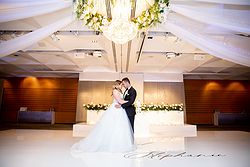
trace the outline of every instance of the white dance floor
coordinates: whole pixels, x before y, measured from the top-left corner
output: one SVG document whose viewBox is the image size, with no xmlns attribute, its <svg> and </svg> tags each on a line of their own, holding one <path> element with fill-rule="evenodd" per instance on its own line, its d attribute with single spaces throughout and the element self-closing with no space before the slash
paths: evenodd
<svg viewBox="0 0 250 167">
<path fill-rule="evenodd" d="M 248 167 L 250 164 L 250 133 L 238 131 L 198 131 L 197 137 L 159 137 L 143 138 L 137 139 L 138 148 L 135 152 L 119 154 L 99 153 L 91 153 L 82 155 L 79 157 L 72 156 L 70 153 L 70 148 L 72 144 L 81 139 L 78 137 L 72 137 L 72 130 L 16 130 L 8 130 L 0 131 L 0 166 L 4 167 L 85 167 L 164 167 L 169 166 L 173 167 L 177 166 L 206 167 Z"/>
</svg>

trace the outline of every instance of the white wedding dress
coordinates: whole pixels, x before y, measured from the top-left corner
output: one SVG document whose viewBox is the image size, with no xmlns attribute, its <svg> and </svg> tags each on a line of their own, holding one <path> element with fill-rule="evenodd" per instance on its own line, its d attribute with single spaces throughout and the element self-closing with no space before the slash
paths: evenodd
<svg viewBox="0 0 250 167">
<path fill-rule="evenodd" d="M 119 103 L 114 99 L 112 104 L 110 106 L 105 112 L 97 124 L 95 125 L 93 129 L 87 137 L 74 144 L 71 149 L 71 153 L 75 154 L 79 153 L 96 152 L 126 152 L 134 150 L 135 148 L 133 133 L 131 126 L 126 113 L 124 109 L 122 108 L 116 108 L 115 105 Z"/>
</svg>

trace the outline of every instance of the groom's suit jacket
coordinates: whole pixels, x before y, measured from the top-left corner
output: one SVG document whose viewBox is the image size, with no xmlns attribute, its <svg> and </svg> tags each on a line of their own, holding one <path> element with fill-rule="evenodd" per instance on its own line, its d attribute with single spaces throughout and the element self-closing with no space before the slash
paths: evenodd
<svg viewBox="0 0 250 167">
<path fill-rule="evenodd" d="M 124 108 L 128 116 L 134 116 L 136 114 L 135 107 L 133 104 L 136 98 L 137 94 L 136 90 L 132 87 L 130 87 L 130 89 L 124 92 L 125 94 L 124 100 L 127 101 L 128 101 L 128 102 L 121 105 L 122 107 L 123 108 Z"/>
</svg>

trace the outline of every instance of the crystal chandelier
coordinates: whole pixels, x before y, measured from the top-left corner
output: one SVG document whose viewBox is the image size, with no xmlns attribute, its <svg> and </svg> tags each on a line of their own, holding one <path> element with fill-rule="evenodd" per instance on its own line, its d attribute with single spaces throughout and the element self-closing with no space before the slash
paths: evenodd
<svg viewBox="0 0 250 167">
<path fill-rule="evenodd" d="M 138 31 L 146 31 L 153 25 L 159 23 L 163 23 L 166 19 L 167 14 L 168 16 L 168 6 L 169 0 L 77 0 L 75 7 L 75 12 L 78 19 L 83 21 L 83 24 L 96 31 L 103 32 L 103 35 L 114 42 L 118 44 L 124 44 L 129 41 L 136 37 Z M 136 5 L 136 9 L 132 8 L 132 4 Z M 131 21 L 131 13 L 133 17 Z"/>
<path fill-rule="evenodd" d="M 123 44 L 133 39 L 137 34 L 138 30 L 134 23 L 133 24 L 130 20 L 130 16 L 131 6 L 130 1 L 126 0 L 117 0 L 115 5 L 113 9 L 112 16 L 112 20 L 109 26 L 104 27 L 103 31 L 104 37 L 105 35 L 108 39 L 113 41 L 118 44 Z"/>
</svg>

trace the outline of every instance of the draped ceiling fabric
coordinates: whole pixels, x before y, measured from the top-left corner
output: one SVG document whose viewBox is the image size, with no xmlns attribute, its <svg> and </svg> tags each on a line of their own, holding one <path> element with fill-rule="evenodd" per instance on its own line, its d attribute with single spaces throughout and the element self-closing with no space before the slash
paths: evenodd
<svg viewBox="0 0 250 167">
<path fill-rule="evenodd" d="M 72 1 L 56 0 L 44 0 L 40 1 L 34 0 L 0 0 L 0 23 L 3 22 L 13 21 L 21 19 L 29 18 L 58 11 L 59 10 L 68 8 L 72 8 Z M 24 49 L 32 45 L 45 38 L 64 27 L 70 23 L 74 20 L 72 13 L 69 13 L 68 16 L 63 15 L 62 18 L 57 20 L 57 21 L 26 34 L 16 38 L 6 41 L 0 43 L 0 58 L 11 54 Z"/>
<path fill-rule="evenodd" d="M 240 5 L 250 5 L 250 1 L 248 0 L 189 0 L 192 1 L 203 2 L 212 3 L 225 4 Z"/>
<path fill-rule="evenodd" d="M 37 2 L 35 1 L 28 1 L 26 0 L 25 3 L 20 3 L 20 1 L 15 2 L 11 1 L 7 2 L 3 1 L 0 2 L 0 24 L 1 22 L 5 22 L 12 21 L 22 19 L 32 17 L 57 11 L 58 10 L 66 8 L 71 7 L 72 3 L 73 2 L 65 1 L 66 2 L 60 1 L 52 1 L 54 0 L 48 1 Z"/>
<path fill-rule="evenodd" d="M 167 31 L 169 31 L 178 37 L 190 43 L 200 49 L 212 55 L 232 62 L 250 67 L 250 37 L 249 39 L 250 31 L 250 0 L 191 0 L 187 1 L 177 0 L 171 0 L 170 3 L 170 13 L 164 25 Z"/>
<path fill-rule="evenodd" d="M 178 37 L 189 42 L 198 48 L 212 55 L 232 62 L 250 67 L 250 41 L 249 37 L 250 33 L 250 0 L 170 0 L 170 12 L 164 24 L 166 30 L 174 34 Z M 60 0 L 44 0 L 40 1 L 34 0 L 0 0 L 0 23 L 4 22 L 17 20 L 55 12 L 62 9 L 72 7 L 72 1 Z M 45 38 L 73 21 L 72 13 L 69 13 L 69 17 L 62 16 L 62 19 L 47 26 L 38 29 L 32 32 L 8 41 L 0 42 L 0 57 L 8 55 L 24 49 L 37 42 Z"/>
<path fill-rule="evenodd" d="M 72 15 L 62 19 L 56 22 L 41 28 L 29 33 L 4 42 L 0 43 L 0 49 L 1 47 L 0 54 L 0 58 L 11 54 L 24 49 L 34 44 L 47 37 L 53 33 L 67 25 L 73 21 Z"/>
</svg>

